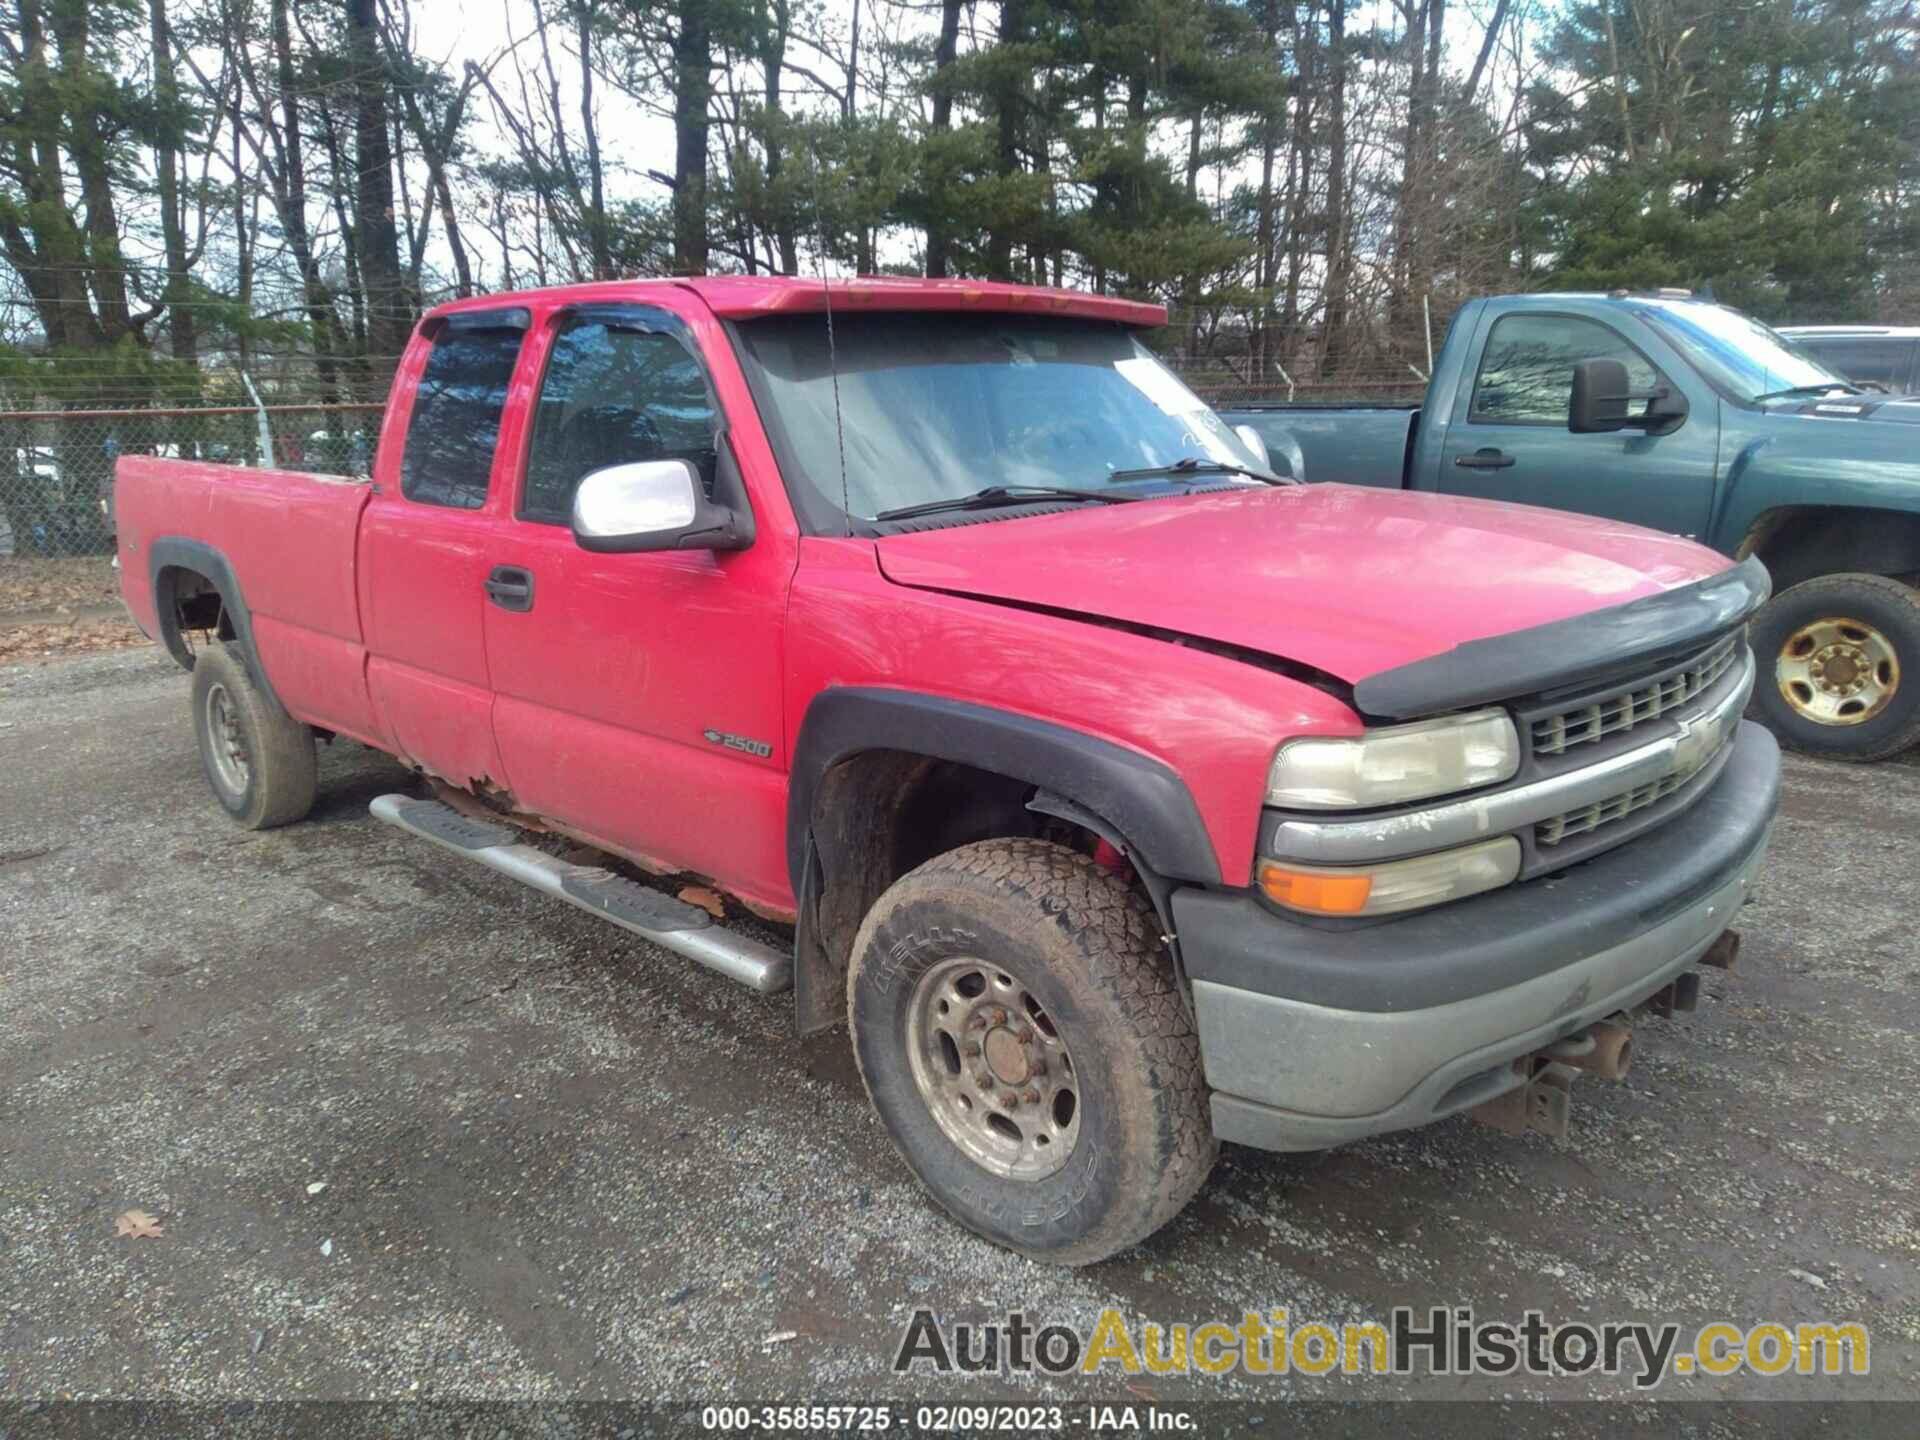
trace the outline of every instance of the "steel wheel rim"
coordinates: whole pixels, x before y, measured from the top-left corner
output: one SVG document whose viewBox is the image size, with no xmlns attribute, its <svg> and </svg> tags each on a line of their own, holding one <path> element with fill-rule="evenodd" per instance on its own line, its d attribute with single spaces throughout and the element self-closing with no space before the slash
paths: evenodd
<svg viewBox="0 0 1920 1440">
<path fill-rule="evenodd" d="M 1784 641 L 1776 661 L 1776 679 L 1783 698 L 1795 713 L 1815 723 L 1834 727 L 1862 724 L 1883 712 L 1898 690 L 1901 678 L 1898 654 L 1883 633 L 1871 624 L 1849 617 L 1827 617 L 1799 628 Z"/>
<path fill-rule="evenodd" d="M 239 722 L 237 708 L 225 686 L 217 682 L 209 687 L 205 702 L 205 721 L 211 762 L 220 784 L 232 794 L 241 794 L 246 790 L 250 776 L 250 764 Z"/>
<path fill-rule="evenodd" d="M 909 1062 L 917 1091 L 939 1128 L 969 1159 L 995 1175 L 1029 1182 L 1043 1179 L 1064 1167 L 1078 1140 L 1081 1112 L 1078 1075 L 1051 1017 L 1011 969 L 971 957 L 953 957 L 935 964 L 921 977 L 910 1000 L 906 1025 Z"/>
</svg>

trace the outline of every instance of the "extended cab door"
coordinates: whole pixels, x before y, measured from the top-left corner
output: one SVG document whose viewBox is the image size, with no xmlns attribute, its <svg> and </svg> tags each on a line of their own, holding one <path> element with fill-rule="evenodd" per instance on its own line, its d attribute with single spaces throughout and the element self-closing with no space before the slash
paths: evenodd
<svg viewBox="0 0 1920 1440">
<path fill-rule="evenodd" d="M 491 726 L 492 696 L 482 626 L 490 538 L 503 502 L 494 499 L 497 446 L 509 388 L 529 322 L 527 309 L 465 311 L 429 324 L 413 341 L 395 378 L 393 407 L 376 466 L 374 492 L 360 522 L 359 599 L 369 655 L 366 681 L 375 710 L 397 754 L 460 786 L 501 779 Z"/>
<path fill-rule="evenodd" d="M 782 621 L 794 560 L 790 520 L 768 513 L 766 475 L 744 490 L 754 500 L 756 539 L 745 550 L 596 553 L 579 548 L 568 525 L 574 491 L 587 473 L 621 463 L 678 458 L 692 462 L 711 494 L 718 476 L 767 451 L 724 336 L 692 295 L 662 289 L 660 304 L 595 304 L 556 309 L 540 317 L 529 379 L 537 385 L 521 438 L 511 506 L 489 537 L 487 564 L 524 575 L 528 593 L 485 605 L 486 653 L 495 693 L 494 730 L 515 802 L 609 848 L 671 870 L 695 871 L 775 910 L 790 904 L 784 841 L 786 791 L 780 677 Z M 745 415 L 728 415 L 709 359 L 725 366 Z M 757 445 L 738 446 L 729 432 L 738 422 L 750 426 Z"/>
<path fill-rule="evenodd" d="M 1419 477 L 1422 484 L 1450 493 L 1531 504 L 1613 518 L 1696 538 L 1705 531 L 1712 506 L 1718 456 L 1718 396 L 1675 359 L 1663 366 L 1645 349 L 1602 318 L 1526 308 L 1498 313 L 1483 322 L 1470 384 L 1462 385 L 1444 443 L 1439 448 L 1439 474 Z M 1665 385 L 1685 392 L 1691 411 L 1675 430 L 1654 436 L 1636 429 L 1607 434 L 1573 434 L 1567 427 L 1574 364 L 1593 358 L 1616 358 L 1626 365 L 1634 393 Z"/>
</svg>

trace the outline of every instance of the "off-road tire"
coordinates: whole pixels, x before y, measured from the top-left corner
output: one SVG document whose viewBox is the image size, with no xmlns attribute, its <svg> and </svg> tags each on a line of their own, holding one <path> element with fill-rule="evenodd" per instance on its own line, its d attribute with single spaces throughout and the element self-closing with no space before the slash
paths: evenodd
<svg viewBox="0 0 1920 1440">
<path fill-rule="evenodd" d="M 192 674 L 192 715 L 203 769 L 212 793 L 226 811 L 245 828 L 257 830 L 282 826 L 302 819 L 310 812 L 317 793 L 317 759 L 313 730 L 282 711 L 255 686 L 238 654 L 226 644 L 215 644 L 197 653 Z M 224 738 L 215 734 L 210 699 L 219 691 L 245 754 L 244 783 L 234 783 L 216 758 L 214 747 Z"/>
<path fill-rule="evenodd" d="M 1772 730 L 1784 746 L 1813 756 L 1864 763 L 1887 758 L 1920 743 L 1920 592 L 1899 580 L 1873 574 L 1851 573 L 1825 576 L 1798 584 L 1773 598 L 1753 621 L 1749 635 L 1758 673 L 1748 714 Z M 1775 672 L 1783 645 L 1806 625 L 1834 617 L 1864 621 L 1886 637 L 1899 661 L 1899 685 L 1880 712 L 1854 725 L 1823 724 L 1799 713 L 1783 694 Z"/>
<path fill-rule="evenodd" d="M 869 1096 L 910 1168 L 942 1208 L 974 1232 L 1037 1260 L 1071 1266 L 1097 1262 L 1149 1236 L 1180 1212 L 1205 1181 L 1217 1155 L 1195 1031 L 1149 904 L 1123 880 L 1069 849 L 1030 838 L 972 843 L 928 861 L 893 884 L 870 911 L 855 940 L 849 978 L 849 1022 L 855 1057 Z M 1007 967 L 1040 1002 L 1070 1053 L 1078 1090 L 1079 1134 L 1064 1168 L 1040 1180 L 1004 1179 L 970 1158 L 940 1127 L 915 1082 L 907 1024 L 917 983 L 931 968 L 960 954 Z"/>
</svg>

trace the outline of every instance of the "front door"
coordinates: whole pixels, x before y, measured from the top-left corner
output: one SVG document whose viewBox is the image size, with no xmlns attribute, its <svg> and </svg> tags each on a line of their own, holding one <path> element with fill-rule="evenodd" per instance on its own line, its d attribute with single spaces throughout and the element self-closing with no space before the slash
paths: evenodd
<svg viewBox="0 0 1920 1440">
<path fill-rule="evenodd" d="M 1605 434 L 1574 434 L 1567 427 L 1574 364 L 1585 359 L 1610 358 L 1625 363 L 1634 393 L 1681 385 L 1609 324 L 1586 316 L 1528 311 L 1499 316 L 1487 334 L 1472 388 L 1460 401 L 1441 452 L 1439 476 L 1422 478 L 1443 492 L 1530 504 L 1622 520 L 1696 538 L 1705 532 L 1712 503 L 1718 455 L 1718 398 L 1710 390 L 1688 391 L 1690 413 L 1674 431 L 1653 436 L 1637 429 Z"/>
<path fill-rule="evenodd" d="M 605 466 L 662 458 L 687 458 L 710 489 L 736 455 L 687 320 L 666 306 L 621 304 L 559 310 L 542 321 L 539 389 L 510 512 L 494 532 L 489 562 L 523 574 L 529 594 L 485 609 L 486 654 L 494 691 L 494 732 L 517 806 L 558 820 L 591 840 L 664 869 L 695 871 L 779 910 L 790 897 L 784 849 L 785 762 L 780 701 L 780 634 L 793 555 L 773 534 L 738 552 L 593 553 L 577 546 L 568 525 L 573 494 L 583 476 Z"/>
</svg>

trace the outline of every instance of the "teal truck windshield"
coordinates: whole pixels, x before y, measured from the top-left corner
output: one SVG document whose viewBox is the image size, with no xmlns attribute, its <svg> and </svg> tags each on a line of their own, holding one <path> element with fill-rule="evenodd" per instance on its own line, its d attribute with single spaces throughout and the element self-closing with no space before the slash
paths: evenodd
<svg viewBox="0 0 1920 1440">
<path fill-rule="evenodd" d="M 1763 324 L 1729 308 L 1699 303 L 1662 304 L 1654 301 L 1645 306 L 1646 313 L 1707 377 L 1726 393 L 1744 404 L 1780 392 L 1826 385 L 1848 387 L 1848 382 L 1838 373 Z"/>
<path fill-rule="evenodd" d="M 817 314 L 753 320 L 739 329 L 796 504 L 813 528 L 832 528 L 841 513 L 841 443 L 844 447 L 846 510 L 861 520 L 909 506 L 966 496 L 987 487 L 1047 485 L 1094 489 L 1113 483 L 1114 472 L 1172 465 L 1182 461 L 1266 470 L 1227 426 L 1124 328 L 1092 322 L 997 315 L 836 313 L 832 365 L 824 317 Z"/>
</svg>

